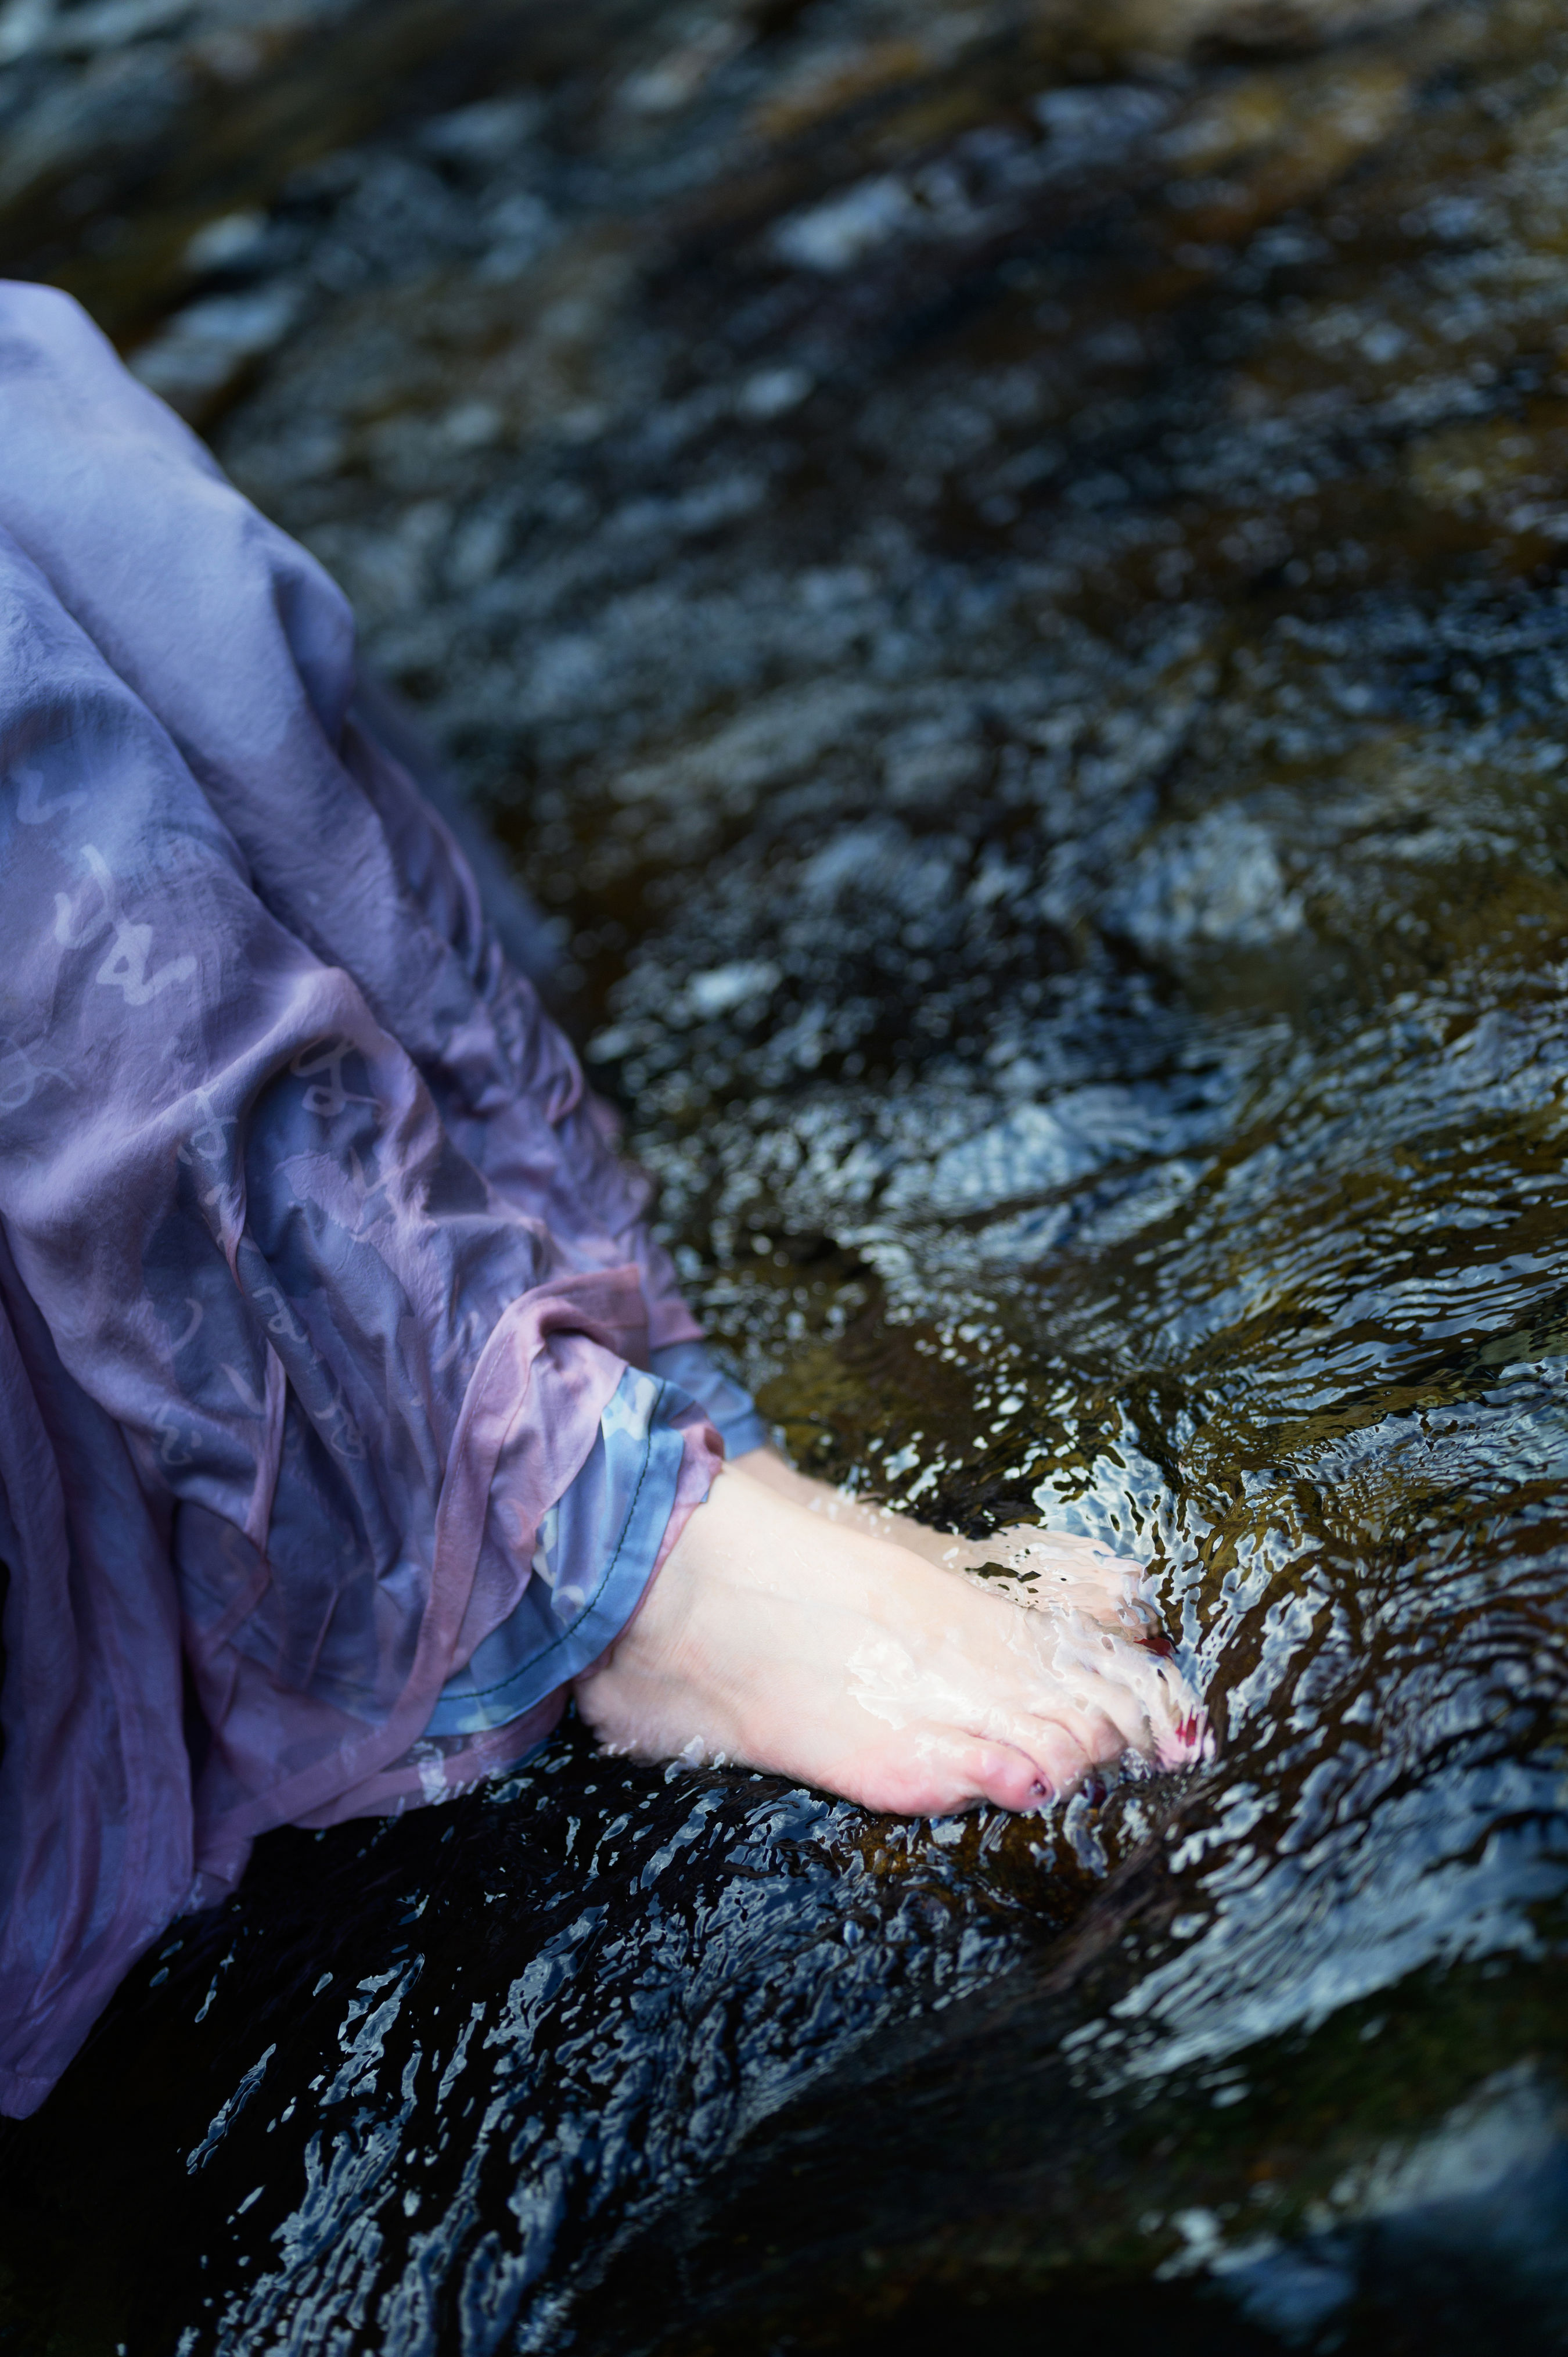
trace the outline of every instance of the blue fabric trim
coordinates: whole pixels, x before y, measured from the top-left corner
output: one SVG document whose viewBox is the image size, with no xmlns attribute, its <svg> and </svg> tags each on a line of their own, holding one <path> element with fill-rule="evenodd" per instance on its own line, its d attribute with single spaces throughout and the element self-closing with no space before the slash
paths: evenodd
<svg viewBox="0 0 1568 2357">
<path fill-rule="evenodd" d="M 600 1655 L 625 1627 L 642 1597 L 672 1510 L 685 1450 L 684 1437 L 671 1421 L 693 1404 L 682 1389 L 628 1367 L 604 1411 L 591 1455 L 566 1492 L 543 1520 L 527 1587 L 509 1616 L 479 1643 L 468 1663 L 446 1681 L 425 1727 L 429 1735 L 468 1734 L 505 1725 L 569 1682 Z"/>
<path fill-rule="evenodd" d="M 650 1365 L 655 1376 L 679 1385 L 704 1412 L 725 1443 L 727 1460 L 771 1443 L 772 1431 L 757 1412 L 749 1393 L 717 1365 L 702 1341 L 688 1341 L 663 1346 L 650 1354 Z"/>
</svg>

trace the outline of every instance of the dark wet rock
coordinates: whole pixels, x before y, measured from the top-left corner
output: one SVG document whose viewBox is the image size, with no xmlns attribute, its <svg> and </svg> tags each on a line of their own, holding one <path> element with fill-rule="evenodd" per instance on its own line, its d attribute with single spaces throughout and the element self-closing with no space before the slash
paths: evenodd
<svg viewBox="0 0 1568 2357">
<path fill-rule="evenodd" d="M 378 665 L 410 699 L 558 928 L 564 1007 L 652 1168 L 692 1291 L 803 1460 L 972 1529 L 1036 1512 L 1147 1552 L 1221 1731 L 1217 1762 L 1187 1782 L 1128 1778 L 1035 1824 L 899 1828 L 749 1780 L 608 1769 L 573 1736 L 508 1792 L 380 1830 L 273 1839 L 232 1911 L 180 1929 L 140 1972 L 55 2102 L 5 2146 L 10 2345 L 156 2352 L 856 2349 L 992 2341 L 1398 2351 L 1562 2346 L 1562 1717 L 1568 1644 L 1563 1184 L 1568 381 L 1564 367 L 1565 28 L 1548 5 L 965 5 L 435 6 L 109 15 L 11 4 L 0 228 L 10 264 L 70 282 L 204 428 L 236 477 L 344 580 Z"/>
</svg>

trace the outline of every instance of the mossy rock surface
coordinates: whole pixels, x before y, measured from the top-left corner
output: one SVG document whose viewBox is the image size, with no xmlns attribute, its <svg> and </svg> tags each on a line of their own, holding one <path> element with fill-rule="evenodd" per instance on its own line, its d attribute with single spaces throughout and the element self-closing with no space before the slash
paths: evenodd
<svg viewBox="0 0 1568 2357">
<path fill-rule="evenodd" d="M 1444 2352 L 1563 2346 L 1563 1695 L 1568 1656 L 1568 1258 L 1563 1215 L 1568 949 L 1568 19 L 1543 0 L 1446 5 L 714 0 L 90 6 L 12 5 L 0 24 L 0 264 L 72 286 L 264 509 L 311 545 L 353 596 L 371 658 L 414 705 L 471 803 L 556 925 L 559 1006 L 650 1168 L 691 1295 L 803 1463 L 976 1534 L 1032 1515 L 1144 1554 L 1216 1720 L 1217 1758 L 1186 1780 L 1118 1776 L 1040 1820 L 898 1825 L 767 1781 L 601 1763 L 575 1729 L 511 1784 L 387 1826 L 270 1836 L 232 1907 L 179 1926 L 145 1960 L 46 2111 L 0 2137 L 0 2348 L 21 2357 L 928 2350 L 960 2345 Z"/>
</svg>

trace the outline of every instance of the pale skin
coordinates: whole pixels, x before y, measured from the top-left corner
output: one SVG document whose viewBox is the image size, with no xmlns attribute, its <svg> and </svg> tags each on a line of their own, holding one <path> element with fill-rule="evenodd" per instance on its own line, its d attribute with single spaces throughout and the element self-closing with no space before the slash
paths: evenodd
<svg viewBox="0 0 1568 2357">
<path fill-rule="evenodd" d="M 743 1764 L 806 1781 L 879 1811 L 942 1815 L 987 1802 L 1015 1812 L 1045 1807 L 1100 1766 L 1130 1752 L 1171 1767 L 1199 1757 L 1205 1739 L 1200 1708 L 1174 1665 L 1139 1586 L 1142 1566 L 1082 1541 L 1026 1526 L 976 1543 L 949 1536 L 805 1477 L 768 1448 L 725 1466 L 673 1547 L 641 1609 L 607 1656 L 575 1684 L 578 1712 L 608 1750 L 639 1757 Z M 979 1576 L 1000 1564 L 1011 1577 Z"/>
</svg>

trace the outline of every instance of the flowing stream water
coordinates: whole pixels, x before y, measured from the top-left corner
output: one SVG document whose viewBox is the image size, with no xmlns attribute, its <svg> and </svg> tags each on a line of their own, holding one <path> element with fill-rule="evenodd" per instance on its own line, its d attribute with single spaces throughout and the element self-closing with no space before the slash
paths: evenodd
<svg viewBox="0 0 1568 2357">
<path fill-rule="evenodd" d="M 560 1005 L 652 1170 L 691 1294 L 802 1464 L 975 1533 L 1036 1516 L 1145 1555 L 1219 1735 L 1215 1760 L 1186 1776 L 1113 1775 L 1042 1818 L 889 1822 L 766 1778 L 602 1762 L 575 1727 L 510 1783 L 393 1824 L 269 1837 L 238 1900 L 158 1944 L 46 2110 L 0 2144 L 0 2349 L 25 2357 L 397 2357 L 1045 2348 L 1526 2352 L 1568 2348 L 1565 1680 L 1568 1676 L 1568 9 L 1540 0 L 1415 7 L 1344 0 L 9 0 L 0 13 L 0 261 L 76 290 L 265 510 L 309 543 L 353 597 L 372 662 L 409 702 L 550 920 Z"/>
</svg>

